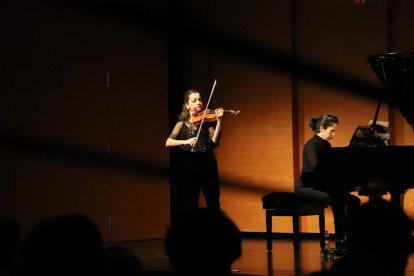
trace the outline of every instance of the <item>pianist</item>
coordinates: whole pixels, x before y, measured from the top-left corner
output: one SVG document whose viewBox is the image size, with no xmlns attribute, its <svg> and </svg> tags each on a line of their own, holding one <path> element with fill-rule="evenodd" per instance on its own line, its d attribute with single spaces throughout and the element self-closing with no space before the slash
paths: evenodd
<svg viewBox="0 0 414 276">
<path fill-rule="evenodd" d="M 335 179 L 330 179 L 332 187 L 310 187 L 303 184 L 302 179 L 303 174 L 312 173 L 318 164 L 318 159 L 325 150 L 328 150 L 332 147 L 329 141 L 334 138 L 339 122 L 337 117 L 329 114 L 324 114 L 317 118 L 311 118 L 309 125 L 314 132 L 314 136 L 305 143 L 303 151 L 303 161 L 301 174 L 295 184 L 295 191 L 304 202 L 322 202 L 330 205 L 333 213 L 335 230 L 335 236 L 337 240 L 341 240 L 345 239 L 346 231 L 346 225 L 347 215 L 360 205 L 360 201 L 359 198 L 348 193 L 340 192 L 335 190 Z M 339 241 L 336 246 L 340 246 Z"/>
</svg>

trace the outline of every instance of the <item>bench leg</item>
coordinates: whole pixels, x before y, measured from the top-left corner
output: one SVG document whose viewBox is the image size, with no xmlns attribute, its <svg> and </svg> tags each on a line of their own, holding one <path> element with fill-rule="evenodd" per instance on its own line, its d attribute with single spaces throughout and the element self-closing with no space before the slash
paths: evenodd
<svg viewBox="0 0 414 276">
<path fill-rule="evenodd" d="M 300 250 L 300 231 L 299 220 L 299 216 L 296 214 L 292 216 L 293 226 L 293 236 L 294 250 L 295 252 L 299 252 Z"/>
<path fill-rule="evenodd" d="M 324 210 L 322 210 L 319 215 L 319 221 L 320 239 L 320 246 L 322 250 L 325 249 L 326 245 L 325 238 L 325 217 Z"/>
<path fill-rule="evenodd" d="M 267 249 L 268 251 L 272 251 L 272 217 L 269 210 L 266 210 L 266 229 L 267 245 Z"/>
</svg>

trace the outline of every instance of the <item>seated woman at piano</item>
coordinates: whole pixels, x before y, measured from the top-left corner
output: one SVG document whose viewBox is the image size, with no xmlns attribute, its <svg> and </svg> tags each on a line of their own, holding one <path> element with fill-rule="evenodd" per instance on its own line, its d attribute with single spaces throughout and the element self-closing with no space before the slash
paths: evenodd
<svg viewBox="0 0 414 276">
<path fill-rule="evenodd" d="M 314 136 L 305 143 L 303 151 L 303 161 L 301 174 L 295 184 L 295 191 L 304 202 L 321 202 L 330 205 L 333 213 L 336 239 L 341 240 L 345 239 L 346 233 L 346 226 L 347 216 L 360 205 L 360 200 L 358 197 L 343 191 L 334 190 L 335 183 L 335 179 L 332 179 L 332 187 L 314 187 L 304 186 L 302 180 L 303 173 L 312 173 L 315 169 L 318 163 L 318 159 L 324 151 L 328 150 L 332 147 L 329 141 L 334 138 L 339 122 L 338 118 L 335 115 L 324 114 L 316 118 L 311 118 L 309 125 L 314 132 Z M 337 243 L 338 247 L 341 243 Z"/>
</svg>

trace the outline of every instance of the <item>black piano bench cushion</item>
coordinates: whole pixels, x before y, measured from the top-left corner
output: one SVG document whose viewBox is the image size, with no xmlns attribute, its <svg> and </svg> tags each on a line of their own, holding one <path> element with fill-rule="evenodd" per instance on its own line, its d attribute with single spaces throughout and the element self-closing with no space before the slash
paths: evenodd
<svg viewBox="0 0 414 276">
<path fill-rule="evenodd" d="M 267 194 L 262 197 L 263 209 L 289 210 L 297 210 L 304 215 L 307 213 L 311 213 L 317 210 L 322 209 L 327 207 L 326 203 L 317 202 L 306 200 L 301 199 L 299 195 L 294 192 L 274 192 Z"/>
<path fill-rule="evenodd" d="M 283 209 L 287 208 L 292 209 L 299 208 L 300 206 L 300 201 L 299 197 L 296 193 L 292 192 L 273 192 L 268 194 L 267 194 L 262 197 L 263 209 Z"/>
<path fill-rule="evenodd" d="M 325 228 L 325 221 L 324 210 L 327 206 L 327 203 L 315 202 L 306 200 L 302 200 L 298 194 L 294 192 L 273 192 L 263 196 L 262 199 L 263 207 L 266 211 L 266 219 L 267 247 L 268 251 L 272 251 L 272 217 L 277 216 L 292 216 L 293 227 L 294 247 L 295 252 L 299 252 L 300 246 L 299 242 L 300 236 L 300 225 L 299 217 L 304 216 L 310 216 L 319 215 L 319 232 L 321 249 L 325 249 L 325 240 L 324 236 Z"/>
</svg>

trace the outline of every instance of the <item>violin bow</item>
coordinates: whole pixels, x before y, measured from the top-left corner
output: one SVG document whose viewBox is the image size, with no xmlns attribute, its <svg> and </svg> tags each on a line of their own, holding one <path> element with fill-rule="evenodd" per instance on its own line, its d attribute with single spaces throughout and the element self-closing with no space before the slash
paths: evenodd
<svg viewBox="0 0 414 276">
<path fill-rule="evenodd" d="M 208 108 L 209 105 L 217 82 L 216 79 L 215 79 L 213 84 L 211 92 L 206 106 L 205 109 L 200 125 L 198 130 L 197 137 L 196 135 L 197 140 L 198 140 L 202 126 L 204 122 L 204 121 Z"/>
</svg>

